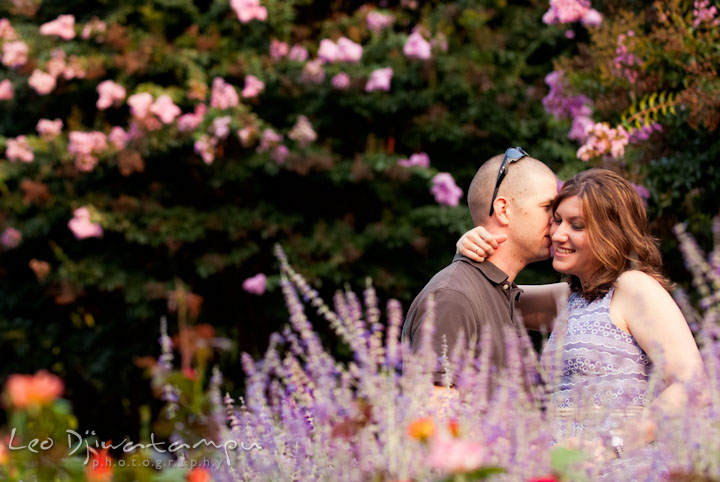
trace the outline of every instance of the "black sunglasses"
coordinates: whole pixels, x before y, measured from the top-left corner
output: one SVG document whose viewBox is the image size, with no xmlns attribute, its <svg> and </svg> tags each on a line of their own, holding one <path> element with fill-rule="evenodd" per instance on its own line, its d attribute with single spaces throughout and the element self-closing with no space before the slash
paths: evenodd
<svg viewBox="0 0 720 482">
<path fill-rule="evenodd" d="M 506 174 L 509 164 L 530 155 L 517 145 L 516 147 L 511 147 L 506 150 L 501 164 L 498 173 L 493 194 L 491 201 L 491 205 L 489 215 L 492 216 L 494 209 L 494 201 L 497 196 L 500 185 Z"/>
</svg>

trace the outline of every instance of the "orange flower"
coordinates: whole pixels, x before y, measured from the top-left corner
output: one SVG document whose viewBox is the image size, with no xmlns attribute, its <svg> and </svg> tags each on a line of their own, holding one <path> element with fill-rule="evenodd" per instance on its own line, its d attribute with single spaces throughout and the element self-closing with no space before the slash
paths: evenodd
<svg viewBox="0 0 720 482">
<path fill-rule="evenodd" d="M 433 419 L 429 417 L 422 417 L 411 422 L 408 427 L 408 433 L 410 437 L 425 442 L 435 433 L 435 425 Z"/>
<path fill-rule="evenodd" d="M 458 438 L 460 435 L 460 429 L 459 422 L 455 419 L 453 419 L 448 422 L 448 430 L 452 436 Z"/>
<path fill-rule="evenodd" d="M 85 469 L 86 478 L 88 482 L 109 482 L 112 480 L 113 472 L 113 458 L 107 453 L 110 447 L 106 447 L 99 452 L 91 448 L 92 454 Z"/>
<path fill-rule="evenodd" d="M 196 467 L 188 473 L 187 478 L 187 482 L 211 482 L 212 480 L 210 473 L 207 469 L 198 467 Z"/>
<path fill-rule="evenodd" d="M 44 370 L 40 370 L 34 375 L 21 375 L 17 374 L 11 375 L 8 379 L 6 387 L 6 391 L 12 405 L 17 408 L 22 409 L 32 406 L 40 406 L 49 404 L 62 394 L 64 387 L 62 380 L 58 377 Z"/>
</svg>

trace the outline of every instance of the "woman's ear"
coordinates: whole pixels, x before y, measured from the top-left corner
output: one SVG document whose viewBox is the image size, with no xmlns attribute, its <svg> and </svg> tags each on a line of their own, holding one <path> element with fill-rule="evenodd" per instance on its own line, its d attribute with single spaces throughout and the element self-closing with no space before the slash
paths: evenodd
<svg viewBox="0 0 720 482">
<path fill-rule="evenodd" d="M 506 197 L 502 196 L 497 196 L 493 202 L 494 210 L 493 217 L 495 217 L 498 223 L 503 226 L 507 226 L 509 223 L 510 205 L 509 201 Z"/>
</svg>

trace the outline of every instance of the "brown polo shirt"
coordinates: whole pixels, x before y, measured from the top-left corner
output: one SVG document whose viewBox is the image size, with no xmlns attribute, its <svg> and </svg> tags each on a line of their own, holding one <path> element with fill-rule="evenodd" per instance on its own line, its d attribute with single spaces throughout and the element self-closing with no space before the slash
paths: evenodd
<svg viewBox="0 0 720 482">
<path fill-rule="evenodd" d="M 518 297 L 522 291 L 515 284 L 508 281 L 508 275 L 490 262 L 479 263 L 457 253 L 451 264 L 436 274 L 414 300 L 407 313 L 402 332 L 402 339 L 410 343 L 413 353 L 419 349 L 421 334 L 421 326 L 428 316 L 426 305 L 428 295 L 432 293 L 434 297 L 436 315 L 433 339 L 433 347 L 439 358 L 442 353 L 443 334 L 446 338 L 448 357 L 451 353 L 461 330 L 463 331 L 468 344 L 477 344 L 483 329 L 490 329 L 493 349 L 491 359 L 497 368 L 505 366 L 505 355 L 506 347 L 503 327 L 516 327 L 515 310 Z M 444 372 L 440 363 L 432 375 L 435 384 L 443 384 Z"/>
</svg>

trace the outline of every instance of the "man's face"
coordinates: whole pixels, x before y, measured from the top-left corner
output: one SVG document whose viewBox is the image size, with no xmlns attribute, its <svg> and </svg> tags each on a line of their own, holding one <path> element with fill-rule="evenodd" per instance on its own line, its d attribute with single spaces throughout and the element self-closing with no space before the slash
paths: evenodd
<svg viewBox="0 0 720 482">
<path fill-rule="evenodd" d="M 515 214 L 511 220 L 510 229 L 513 237 L 516 241 L 518 255 L 522 257 L 527 263 L 543 260 L 549 258 L 551 242 L 549 234 L 549 228 L 552 215 L 550 207 L 557 194 L 557 183 L 554 175 L 546 174 L 538 177 L 534 184 L 534 190 L 515 200 Z"/>
</svg>

